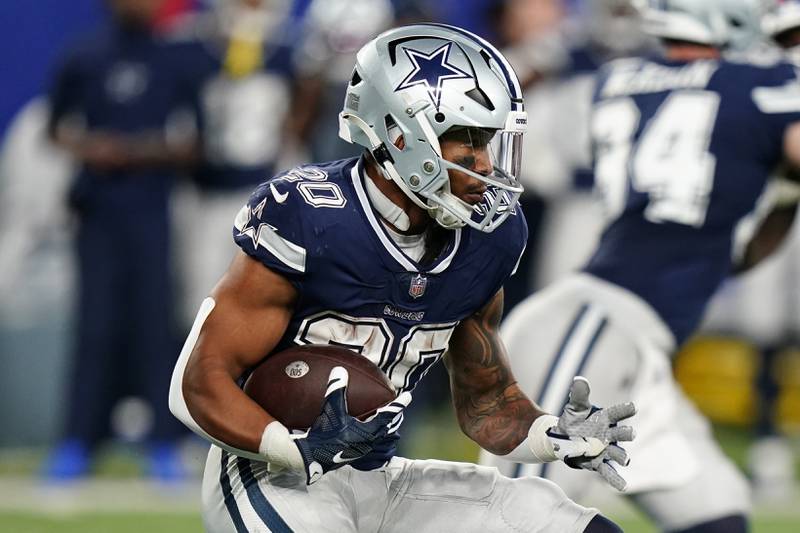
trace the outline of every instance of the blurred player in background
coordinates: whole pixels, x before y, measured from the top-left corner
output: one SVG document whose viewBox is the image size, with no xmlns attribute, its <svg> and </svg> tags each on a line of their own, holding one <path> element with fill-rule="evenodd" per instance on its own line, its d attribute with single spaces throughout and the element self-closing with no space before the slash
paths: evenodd
<svg viewBox="0 0 800 533">
<path fill-rule="evenodd" d="M 588 375 L 604 403 L 631 396 L 637 404 L 637 440 L 628 447 L 633 460 L 628 470 L 628 494 L 663 530 L 689 532 L 746 532 L 750 504 L 747 483 L 714 442 L 708 423 L 687 400 L 671 376 L 670 356 L 697 327 L 704 307 L 722 279 L 732 270 L 731 257 L 734 230 L 740 219 L 753 210 L 772 171 L 785 158 L 800 165 L 800 86 L 794 66 L 774 61 L 761 65 L 721 60 L 722 49 L 747 48 L 758 36 L 758 3 L 744 0 L 665 0 L 643 6 L 644 29 L 662 40 L 665 55 L 658 59 L 619 59 L 600 69 L 590 130 L 594 149 L 594 177 L 604 201 L 609 223 L 583 272 L 568 277 L 522 303 L 508 318 L 502 330 L 520 386 L 547 410 L 559 411 L 573 375 Z M 587 481 L 561 465 L 517 465 L 486 455 L 483 460 L 512 475 L 541 475 L 556 482 L 575 498 L 587 487 Z M 744 253 L 747 265 L 759 260 L 758 254 Z"/>
<path fill-rule="evenodd" d="M 162 46 L 152 33 L 152 23 L 162 0 L 108 0 L 113 23 L 81 41 L 66 54 L 58 70 L 50 96 L 51 110 L 48 130 L 51 138 L 73 156 L 81 166 L 72 184 L 68 201 L 78 221 L 77 245 L 79 284 L 76 342 L 63 440 L 50 458 L 45 471 L 51 478 L 72 478 L 85 474 L 90 466 L 90 455 L 99 440 L 107 434 L 109 411 L 125 386 L 130 386 L 150 403 L 154 415 L 148 472 L 159 479 L 172 479 L 183 475 L 174 445 L 182 430 L 163 407 L 173 360 L 171 283 L 168 202 L 176 166 L 190 162 L 193 156 L 192 143 L 168 136 L 167 122 L 181 100 Z"/>
<path fill-rule="evenodd" d="M 757 439 L 749 451 L 749 468 L 755 496 L 760 501 L 788 500 L 794 493 L 794 455 L 791 444 L 778 427 L 779 357 L 785 349 L 797 343 L 800 326 L 800 296 L 796 281 L 800 275 L 800 232 L 794 223 L 784 246 L 770 258 L 751 271 L 729 278 L 709 305 L 702 328 L 703 332 L 722 334 L 744 340 L 754 346 L 759 356 L 755 429 Z M 791 168 L 778 169 L 789 176 L 776 175 L 753 216 L 742 224 L 741 235 L 746 236 L 759 226 L 770 240 L 779 243 L 795 217 L 800 188 L 797 176 Z M 777 3 L 769 2 L 762 23 L 764 31 L 786 54 L 789 60 L 796 64 L 800 61 L 800 2 L 793 0 Z"/>
<path fill-rule="evenodd" d="M 458 419 L 465 434 L 495 453 L 533 462 L 562 459 L 599 473 L 618 488 L 625 483 L 609 462 L 627 463 L 624 450 L 607 442 L 632 438 L 632 429 L 615 423 L 634 414 L 631 403 L 595 411 L 588 401 L 588 383 L 577 378 L 572 387 L 570 402 L 560 418 L 543 413 L 522 394 L 508 370 L 497 330 L 502 313 L 503 283 L 514 272 L 526 240 L 525 220 L 516 204 L 522 189 L 515 177 L 526 119 L 518 80 L 503 57 L 490 44 L 458 28 L 432 24 L 403 27 L 385 32 L 362 48 L 348 83 L 339 136 L 366 149 L 362 157 L 298 167 L 261 185 L 235 219 L 234 239 L 242 250 L 202 306 L 173 375 L 169 406 L 185 424 L 212 442 L 203 483 L 204 522 L 210 531 L 398 531 L 577 531 L 608 532 L 620 530 L 607 519 L 566 499 L 554 483 L 532 478 L 513 480 L 498 475 L 497 469 L 437 461 L 413 461 L 394 456 L 398 428 L 412 389 L 441 357 L 448 368 Z M 342 367 L 332 370 L 323 413 L 307 432 L 294 435 L 244 394 L 236 383 L 269 353 L 294 345 L 327 343 L 349 347 L 383 369 L 400 395 L 367 423 L 348 416 L 343 396 L 348 377 Z"/>
<path fill-rule="evenodd" d="M 199 139 L 200 161 L 193 170 L 191 184 L 178 190 L 176 201 L 176 245 L 181 285 L 181 314 L 183 324 L 190 325 L 199 304 L 227 267 L 234 249 L 226 225 L 246 200 L 255 185 L 276 172 L 282 155 L 290 143 L 288 120 L 293 102 L 293 78 L 291 37 L 290 0 L 213 0 L 211 9 L 190 16 L 177 27 L 171 43 L 171 52 L 176 58 L 177 74 L 191 102 Z"/>
<path fill-rule="evenodd" d="M 521 77 L 531 80 L 524 92 L 526 108 L 533 119 L 526 134 L 521 179 L 525 186 L 528 197 L 535 195 L 545 203 L 538 242 L 529 244 L 530 254 L 520 264 L 520 278 L 528 277 L 527 286 L 537 289 L 580 267 L 588 258 L 595 246 L 603 225 L 602 213 L 592 189 L 589 119 L 596 72 L 600 65 L 612 59 L 648 51 L 653 44 L 642 31 L 638 15 L 630 0 L 599 0 L 583 4 L 577 11 L 569 12 L 559 0 L 551 3 L 560 7 L 559 16 L 524 30 L 504 52 Z M 519 28 L 529 15 L 526 11 L 542 4 L 532 0 L 518 0 L 504 4 L 503 16 L 509 20 L 506 27 Z M 518 295 L 520 301 L 531 291 Z M 544 13 L 556 11 L 552 7 Z M 525 212 L 530 224 L 531 216 Z"/>
<path fill-rule="evenodd" d="M 313 0 L 307 10 L 294 60 L 299 78 L 297 100 L 293 115 L 296 136 L 304 142 L 311 158 L 316 161 L 333 160 L 358 155 L 358 149 L 338 139 L 338 114 L 341 109 L 341 87 L 349 81 L 356 52 L 367 42 L 391 26 L 395 15 L 392 3 L 388 0 Z"/>
</svg>

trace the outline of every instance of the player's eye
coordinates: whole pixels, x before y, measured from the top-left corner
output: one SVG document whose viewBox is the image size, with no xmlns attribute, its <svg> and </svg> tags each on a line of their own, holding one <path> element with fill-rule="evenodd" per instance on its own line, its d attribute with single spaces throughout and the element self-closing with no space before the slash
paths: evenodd
<svg viewBox="0 0 800 533">
<path fill-rule="evenodd" d="M 470 169 L 474 167 L 477 159 L 473 156 L 463 156 L 458 158 L 453 162 L 461 166 Z"/>
</svg>

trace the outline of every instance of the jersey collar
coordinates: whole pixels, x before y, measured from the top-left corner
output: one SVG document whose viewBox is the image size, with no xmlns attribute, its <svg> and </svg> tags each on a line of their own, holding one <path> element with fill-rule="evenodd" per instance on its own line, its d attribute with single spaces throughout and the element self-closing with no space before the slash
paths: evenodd
<svg viewBox="0 0 800 533">
<path fill-rule="evenodd" d="M 427 270 L 405 254 L 401 250 L 391 238 L 383 225 L 378 219 L 379 214 L 371 203 L 365 185 L 365 180 L 370 178 L 365 176 L 364 161 L 362 157 L 351 169 L 351 177 L 356 194 L 368 221 L 378 239 L 390 255 L 408 272 L 426 272 L 430 274 L 438 274 L 447 269 L 452 262 L 459 249 L 462 238 L 462 228 L 452 230 L 454 235 L 447 254 L 435 262 Z"/>
</svg>

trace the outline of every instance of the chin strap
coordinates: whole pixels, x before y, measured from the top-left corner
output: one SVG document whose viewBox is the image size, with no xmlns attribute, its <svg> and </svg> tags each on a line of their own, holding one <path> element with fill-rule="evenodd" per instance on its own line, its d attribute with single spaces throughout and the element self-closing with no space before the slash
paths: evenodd
<svg viewBox="0 0 800 533">
<path fill-rule="evenodd" d="M 465 226 L 466 222 L 452 211 L 458 211 L 462 216 L 469 217 L 472 211 L 471 207 L 449 191 L 449 183 L 445 190 L 440 193 L 438 201 L 434 202 L 435 206 L 427 208 L 429 215 L 436 220 L 438 224 L 447 229 L 457 229 Z M 443 206 L 442 199 L 446 199 L 450 201 L 449 210 Z"/>
<path fill-rule="evenodd" d="M 417 194 L 410 190 L 394 166 L 391 155 L 385 145 L 368 124 L 364 120 L 357 116 L 349 113 L 342 113 L 339 120 L 351 122 L 363 132 L 370 142 L 370 152 L 378 163 L 381 170 L 385 177 L 394 181 L 407 196 L 418 206 L 426 210 L 430 208 Z M 349 134 L 344 139 L 349 140 Z M 340 126 L 340 134 L 342 129 Z"/>
</svg>

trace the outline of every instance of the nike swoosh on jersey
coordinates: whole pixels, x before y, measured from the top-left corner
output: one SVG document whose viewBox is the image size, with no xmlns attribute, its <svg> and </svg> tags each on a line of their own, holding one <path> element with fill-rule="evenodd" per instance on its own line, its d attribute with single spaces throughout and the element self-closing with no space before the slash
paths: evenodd
<svg viewBox="0 0 800 533">
<path fill-rule="evenodd" d="M 270 184 L 270 190 L 276 202 L 280 204 L 284 203 L 288 197 L 289 192 L 279 193 L 274 184 Z"/>
<path fill-rule="evenodd" d="M 333 456 L 332 461 L 337 464 L 346 463 L 350 462 L 357 459 L 357 457 L 351 458 L 342 458 L 343 452 L 341 451 L 339 452 Z"/>
</svg>

